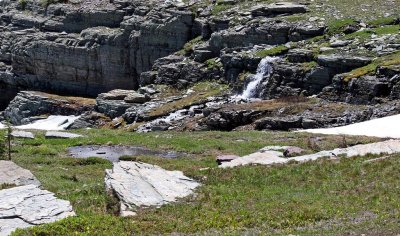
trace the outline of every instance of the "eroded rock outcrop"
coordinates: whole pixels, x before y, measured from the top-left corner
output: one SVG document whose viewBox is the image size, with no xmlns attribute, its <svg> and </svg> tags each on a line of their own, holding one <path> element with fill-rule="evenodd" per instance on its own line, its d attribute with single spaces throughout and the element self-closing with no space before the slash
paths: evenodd
<svg viewBox="0 0 400 236">
<path fill-rule="evenodd" d="M 95 102 L 93 99 L 63 96 L 33 91 L 22 91 L 14 98 L 4 112 L 4 117 L 10 120 L 11 123 L 16 125 L 26 124 L 36 119 L 33 117 L 52 115 L 79 115 L 87 111 L 94 110 Z"/>
<path fill-rule="evenodd" d="M 134 215 L 136 210 L 141 207 L 149 207 L 153 206 L 158 207 L 165 204 L 177 201 L 178 199 L 186 197 L 193 193 L 193 190 L 201 184 L 187 177 L 181 171 L 167 171 L 157 166 L 144 163 L 120 161 L 122 162 L 114 163 L 113 170 L 106 170 L 106 174 L 105 181 L 107 189 L 118 198 L 121 204 L 120 209 L 121 215 L 124 216 Z"/>
</svg>

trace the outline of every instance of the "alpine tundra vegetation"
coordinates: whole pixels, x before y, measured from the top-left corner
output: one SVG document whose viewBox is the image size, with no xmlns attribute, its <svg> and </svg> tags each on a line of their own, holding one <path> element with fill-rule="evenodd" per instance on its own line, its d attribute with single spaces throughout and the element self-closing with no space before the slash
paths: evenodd
<svg viewBox="0 0 400 236">
<path fill-rule="evenodd" d="M 0 0 L 0 138 L 0 236 L 6 235 L 400 235 L 400 0 L 290 0 Z"/>
</svg>

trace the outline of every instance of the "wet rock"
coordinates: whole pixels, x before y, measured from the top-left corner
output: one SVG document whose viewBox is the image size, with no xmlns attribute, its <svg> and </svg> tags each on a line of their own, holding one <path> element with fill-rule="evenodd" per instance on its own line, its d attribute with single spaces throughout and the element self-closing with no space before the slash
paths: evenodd
<svg viewBox="0 0 400 236">
<path fill-rule="evenodd" d="M 45 133 L 45 138 L 50 139 L 71 139 L 83 137 L 82 135 L 71 133 L 65 132 L 61 132 L 49 131 Z"/>
<path fill-rule="evenodd" d="M 68 201 L 57 199 L 54 194 L 48 191 L 39 189 L 38 186 L 30 185 L 1 190 L 0 191 L 0 235 L 8 235 L 16 229 L 19 228 L 25 228 L 57 221 L 75 215 L 71 205 Z"/>
<path fill-rule="evenodd" d="M 199 186 L 200 184 L 184 175 L 179 171 L 167 171 L 157 166 L 138 162 L 131 162 L 121 161 L 123 162 L 114 163 L 112 170 L 106 170 L 105 184 L 107 189 L 115 195 L 120 201 L 121 205 L 120 210 L 121 216 L 135 215 L 135 211 L 141 207 L 149 207 L 153 206 L 158 207 L 162 205 L 177 201 L 180 198 L 186 197 L 193 193 L 193 190 Z"/>
<path fill-rule="evenodd" d="M 19 186 L 24 185 L 33 185 L 40 186 L 40 182 L 36 179 L 30 171 L 22 168 L 17 165 L 13 162 L 0 160 L 0 185 L 2 184 L 6 184 Z"/>
<path fill-rule="evenodd" d="M 11 134 L 12 137 L 17 138 L 32 139 L 36 138 L 35 137 L 33 133 L 32 132 L 20 131 L 13 131 Z"/>
</svg>

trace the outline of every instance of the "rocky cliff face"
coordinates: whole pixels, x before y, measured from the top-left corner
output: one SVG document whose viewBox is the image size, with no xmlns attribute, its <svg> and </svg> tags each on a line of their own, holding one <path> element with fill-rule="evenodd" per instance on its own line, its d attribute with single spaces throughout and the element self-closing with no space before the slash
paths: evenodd
<svg viewBox="0 0 400 236">
<path fill-rule="evenodd" d="M 228 130 L 244 128 L 289 130 L 295 128 L 309 128 L 341 125 L 396 113 L 400 90 L 400 45 L 400 20 L 397 15 L 380 18 L 373 21 L 347 19 L 321 1 L 306 4 L 288 3 L 264 3 L 235 0 L 210 2 L 205 0 L 175 1 L 95 0 L 71 0 L 63 4 L 52 4 L 45 6 L 36 0 L 20 1 L 2 1 L 3 7 L 0 11 L 0 88 L 13 94 L 20 88 L 25 88 L 97 97 L 95 107 L 91 106 L 74 127 L 97 126 L 96 117 L 102 117 L 102 124 L 112 121 L 111 127 L 126 127 L 140 131 L 177 129 L 182 130 Z M 26 93 L 20 93 L 3 114 L 17 124 L 28 121 L 29 117 L 40 115 L 27 109 Z M 63 113 L 38 97 L 40 109 L 58 114 Z M 261 72 L 257 70 L 264 58 L 268 63 L 268 70 Z M 341 109 L 337 112 L 332 112 L 337 103 Z M 325 18 L 321 17 L 321 11 L 328 11 Z M 252 99 L 262 99 L 255 103 Z M 277 99 L 272 102 L 266 100 Z"/>
<path fill-rule="evenodd" d="M 172 5 L 138 1 L 116 1 L 112 3 L 105 1 L 83 1 L 76 3 L 72 2 L 68 4 L 56 4 L 44 7 L 36 0 L 27 0 L 22 7 L 22 2 L 10 1 L 3 9 L 0 14 L 0 45 L 0 61 L 5 64 L 0 68 L 0 79 L 3 83 L 19 87 L 93 96 L 106 91 L 117 88 L 124 88 L 133 89 L 138 87 L 138 79 L 141 72 L 149 70 L 156 59 L 170 54 L 182 48 L 184 44 L 193 37 L 194 15 L 186 10 L 180 10 Z"/>
</svg>

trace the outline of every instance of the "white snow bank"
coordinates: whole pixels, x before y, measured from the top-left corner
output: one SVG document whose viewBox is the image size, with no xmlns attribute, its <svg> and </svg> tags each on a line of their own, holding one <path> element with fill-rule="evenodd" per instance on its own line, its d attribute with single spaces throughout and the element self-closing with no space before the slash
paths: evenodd
<svg viewBox="0 0 400 236">
<path fill-rule="evenodd" d="M 39 120 L 36 121 L 30 124 L 18 126 L 14 127 L 17 129 L 30 130 L 28 129 L 43 130 L 54 130 L 52 131 L 59 130 L 64 130 L 69 126 L 76 120 L 80 117 L 78 116 L 58 116 L 52 115 L 45 119 Z"/>
<path fill-rule="evenodd" d="M 332 128 L 315 129 L 301 130 L 296 132 L 304 132 L 324 134 L 339 135 L 353 135 L 368 136 L 384 138 L 400 138 L 400 115 L 393 115 L 395 116 L 390 116 L 359 123 L 349 125 L 340 127 Z"/>
</svg>

